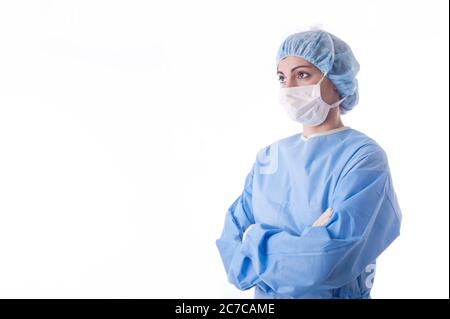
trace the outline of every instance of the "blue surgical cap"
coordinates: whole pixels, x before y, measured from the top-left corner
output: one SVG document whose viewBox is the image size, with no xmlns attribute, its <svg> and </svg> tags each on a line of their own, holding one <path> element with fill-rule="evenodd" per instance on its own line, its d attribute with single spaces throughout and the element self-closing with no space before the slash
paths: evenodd
<svg viewBox="0 0 450 319">
<path fill-rule="evenodd" d="M 350 47 L 343 41 L 331 33 L 321 30 L 312 30 L 293 34 L 287 37 L 281 45 L 276 56 L 276 65 L 287 56 L 296 56 L 304 59 L 319 69 L 332 82 L 337 89 L 341 97 L 347 97 L 341 102 L 340 107 L 342 114 L 344 114 L 351 110 L 359 101 L 357 74 L 360 68 L 359 64 L 352 52 Z"/>
</svg>

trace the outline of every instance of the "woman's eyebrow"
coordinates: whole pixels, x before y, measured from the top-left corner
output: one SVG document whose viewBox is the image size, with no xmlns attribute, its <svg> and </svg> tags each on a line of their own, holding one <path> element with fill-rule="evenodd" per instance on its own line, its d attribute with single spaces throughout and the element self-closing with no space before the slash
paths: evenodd
<svg viewBox="0 0 450 319">
<path fill-rule="evenodd" d="M 295 69 L 304 67 L 305 68 L 312 68 L 312 66 L 306 65 L 301 65 L 297 66 L 291 69 L 291 74 Z M 283 73 L 279 70 L 277 70 L 277 73 Z"/>
</svg>

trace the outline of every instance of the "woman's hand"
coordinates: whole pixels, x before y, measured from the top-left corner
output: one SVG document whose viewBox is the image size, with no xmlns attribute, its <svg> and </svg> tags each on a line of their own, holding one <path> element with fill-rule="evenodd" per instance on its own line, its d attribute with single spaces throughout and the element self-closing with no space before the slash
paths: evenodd
<svg viewBox="0 0 450 319">
<path fill-rule="evenodd" d="M 332 214 L 332 208 L 328 208 L 327 210 L 320 215 L 318 219 L 314 222 L 312 226 L 314 227 L 318 227 L 326 225 L 330 218 Z"/>
</svg>

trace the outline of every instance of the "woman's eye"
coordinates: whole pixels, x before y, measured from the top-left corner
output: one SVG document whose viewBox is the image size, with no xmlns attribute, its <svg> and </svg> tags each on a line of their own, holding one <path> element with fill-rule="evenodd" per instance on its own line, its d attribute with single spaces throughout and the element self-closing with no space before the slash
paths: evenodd
<svg viewBox="0 0 450 319">
<path fill-rule="evenodd" d="M 302 79 L 309 77 L 309 74 L 304 72 L 299 72 L 298 75 L 299 78 Z"/>
<path fill-rule="evenodd" d="M 280 83 L 284 83 L 285 79 L 283 76 L 279 76 L 278 80 L 279 80 Z"/>
</svg>

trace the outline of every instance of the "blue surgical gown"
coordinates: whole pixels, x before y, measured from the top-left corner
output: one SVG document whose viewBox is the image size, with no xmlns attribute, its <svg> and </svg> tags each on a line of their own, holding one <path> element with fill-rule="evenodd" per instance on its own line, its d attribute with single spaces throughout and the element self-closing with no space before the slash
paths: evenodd
<svg viewBox="0 0 450 319">
<path fill-rule="evenodd" d="M 255 286 L 254 297 L 259 299 L 274 298 L 370 298 L 370 291 L 373 283 L 376 259 L 399 235 L 402 216 L 395 192 L 385 151 L 372 139 L 355 129 L 346 127 L 307 138 L 300 133 L 277 141 L 260 151 L 246 179 L 243 192 L 232 204 L 226 213 L 222 234 L 216 242 L 229 282 L 244 291 Z M 313 222 L 328 208 L 332 208 L 333 212 L 328 222 L 322 226 L 312 227 Z M 242 234 L 251 225 L 244 239 Z"/>
</svg>

